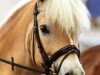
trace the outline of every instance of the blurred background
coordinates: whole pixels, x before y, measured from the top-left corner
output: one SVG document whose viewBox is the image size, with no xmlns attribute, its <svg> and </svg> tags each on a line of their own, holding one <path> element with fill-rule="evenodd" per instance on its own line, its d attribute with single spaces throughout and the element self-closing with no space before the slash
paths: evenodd
<svg viewBox="0 0 100 75">
<path fill-rule="evenodd" d="M 100 0 L 82 0 L 87 7 L 90 13 L 91 17 L 91 30 L 88 32 L 82 33 L 80 36 L 80 46 L 82 50 L 82 51 L 86 50 L 86 49 L 96 45 L 100 45 Z"/>
<path fill-rule="evenodd" d="M 16 6 L 17 3 L 21 1 L 22 0 L 0 0 L 0 24 L 6 16 L 13 7 Z"/>
<path fill-rule="evenodd" d="M 82 0 L 86 5 L 89 10 L 89 11 L 91 15 L 91 30 L 87 32 L 81 33 L 80 37 L 79 38 L 81 51 L 83 51 L 90 47 L 100 44 L 100 0 Z M 0 21 L 1 23 L 11 9 L 15 6 L 17 6 L 15 5 L 21 1 L 23 0 L 0 0 Z"/>
</svg>

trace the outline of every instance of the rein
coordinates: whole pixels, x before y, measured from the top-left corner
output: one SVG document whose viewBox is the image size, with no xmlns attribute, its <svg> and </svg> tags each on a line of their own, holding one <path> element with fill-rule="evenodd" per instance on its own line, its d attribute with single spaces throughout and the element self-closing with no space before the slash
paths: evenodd
<svg viewBox="0 0 100 75">
<path fill-rule="evenodd" d="M 49 58 L 49 57 L 45 51 L 40 39 L 38 28 L 37 16 L 38 14 L 39 13 L 37 7 L 38 9 L 37 4 L 37 2 L 34 9 L 34 24 L 33 28 L 34 32 L 33 30 L 33 36 L 34 34 L 38 47 L 38 49 L 41 55 L 43 62 L 42 64 L 43 68 L 44 69 L 40 68 L 32 68 L 21 65 L 20 64 L 14 63 L 14 60 L 12 56 L 11 60 L 13 61 L 8 61 L 1 58 L 0 57 L 0 61 L 5 63 L 11 65 L 13 71 L 14 69 L 14 67 L 18 67 L 24 69 L 34 72 L 36 72 L 42 74 L 51 75 L 50 72 L 51 70 L 50 69 L 54 61 L 55 61 L 60 57 L 64 55 L 65 55 L 61 61 L 61 62 L 57 71 L 56 72 L 57 75 L 58 75 L 63 62 L 65 59 L 66 57 L 67 59 L 67 56 L 71 53 L 76 53 L 78 56 L 79 59 L 80 55 L 80 51 L 77 47 L 73 45 L 69 45 L 60 49 L 56 52 Z M 33 38 L 34 40 L 34 37 Z M 34 48 L 33 49 L 34 51 Z"/>
<path fill-rule="evenodd" d="M 29 71 L 36 72 L 41 74 L 45 74 L 45 71 L 43 69 L 37 68 L 32 68 L 28 67 L 15 63 L 13 62 L 15 61 L 8 61 L 4 59 L 0 58 L 0 61 L 5 63 L 11 65 L 12 71 L 14 71 L 14 67 L 16 67 L 24 69 Z M 12 56 L 12 58 L 13 58 L 13 57 Z"/>
</svg>

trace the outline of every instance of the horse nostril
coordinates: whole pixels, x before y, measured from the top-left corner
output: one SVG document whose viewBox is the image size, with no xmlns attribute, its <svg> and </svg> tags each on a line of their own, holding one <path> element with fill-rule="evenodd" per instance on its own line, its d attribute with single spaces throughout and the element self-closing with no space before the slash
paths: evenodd
<svg viewBox="0 0 100 75">
<path fill-rule="evenodd" d="M 67 73 L 64 75 L 72 75 L 72 73 Z"/>
</svg>

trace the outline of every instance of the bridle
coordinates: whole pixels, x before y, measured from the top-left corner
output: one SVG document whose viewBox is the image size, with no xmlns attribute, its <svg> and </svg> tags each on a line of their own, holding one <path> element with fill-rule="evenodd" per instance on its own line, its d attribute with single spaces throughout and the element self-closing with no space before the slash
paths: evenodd
<svg viewBox="0 0 100 75">
<path fill-rule="evenodd" d="M 80 56 L 80 52 L 79 48 L 78 50 L 76 46 L 72 45 L 67 46 L 62 48 L 56 52 L 49 58 L 47 54 L 44 49 L 40 39 L 38 28 L 37 16 L 38 14 L 39 13 L 37 7 L 38 9 L 37 4 L 37 2 L 34 9 L 34 30 L 33 28 L 35 37 L 38 47 L 39 51 L 41 55 L 43 61 L 42 65 L 44 68 L 46 75 L 49 75 L 49 73 L 51 66 L 53 63 L 55 61 L 60 57 L 65 54 L 66 54 L 62 60 L 62 62 L 61 62 L 59 67 L 57 71 L 57 73 L 59 73 L 61 66 L 66 57 L 71 53 L 74 52 L 78 55 L 79 58 Z"/>
<path fill-rule="evenodd" d="M 0 61 L 11 65 L 12 66 L 12 70 L 14 70 L 14 66 L 25 69 L 30 71 L 39 73 L 43 74 L 50 75 L 50 69 L 53 63 L 54 62 L 60 57 L 64 55 L 63 59 L 62 59 L 60 64 L 58 68 L 58 70 L 56 70 L 56 74 L 58 75 L 63 62 L 69 54 L 74 52 L 75 53 L 78 55 L 78 59 L 80 56 L 80 51 L 77 47 L 73 45 L 69 45 L 60 49 L 56 52 L 50 57 L 49 57 L 45 51 L 40 39 L 38 28 L 37 16 L 39 12 L 38 11 L 37 2 L 34 9 L 34 22 L 33 31 L 34 29 L 33 33 L 34 37 L 33 36 L 33 40 L 35 36 L 35 38 L 38 46 L 38 49 L 41 55 L 43 62 L 42 64 L 43 68 L 44 69 L 38 68 L 31 68 L 18 64 L 14 63 L 14 60 L 12 56 L 12 61 L 8 61 L 1 58 L 0 57 Z"/>
</svg>

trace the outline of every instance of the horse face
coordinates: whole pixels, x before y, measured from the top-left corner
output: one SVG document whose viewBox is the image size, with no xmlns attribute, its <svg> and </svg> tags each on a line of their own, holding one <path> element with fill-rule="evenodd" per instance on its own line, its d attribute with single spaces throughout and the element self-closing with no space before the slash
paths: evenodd
<svg viewBox="0 0 100 75">
<path fill-rule="evenodd" d="M 62 31 L 62 29 L 56 24 L 51 24 L 47 22 L 46 18 L 43 13 L 44 12 L 40 12 L 37 17 L 38 23 L 39 33 L 42 44 L 45 50 L 48 55 L 48 56 L 52 56 L 52 54 L 53 54 L 59 50 L 59 49 L 63 47 L 71 44 L 69 40 L 70 40 L 64 31 Z M 78 57 L 76 53 L 71 53 L 64 61 L 62 64 L 59 74 L 60 75 L 84 75 L 84 71 L 79 61 Z M 37 43 L 35 45 L 35 60 L 38 65 L 41 66 L 42 60 L 41 56 L 38 50 Z M 57 70 L 60 64 L 62 59 L 63 59 L 64 55 L 62 56 L 58 59 L 55 61 L 55 66 Z M 39 58 L 36 58 L 37 57 Z"/>
</svg>

